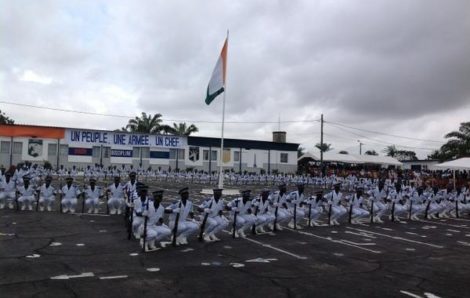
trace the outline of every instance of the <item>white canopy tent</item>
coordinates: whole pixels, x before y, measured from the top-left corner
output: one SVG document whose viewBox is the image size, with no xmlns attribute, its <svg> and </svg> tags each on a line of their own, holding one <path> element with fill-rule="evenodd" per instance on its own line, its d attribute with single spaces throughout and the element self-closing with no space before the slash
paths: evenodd
<svg viewBox="0 0 470 298">
<path fill-rule="evenodd" d="M 435 165 L 434 166 L 434 167 L 439 168 L 445 170 L 443 169 L 460 170 L 470 170 L 470 158 L 461 158 L 455 160 L 442 163 Z"/>
<path fill-rule="evenodd" d="M 323 154 L 323 162 L 336 162 L 352 164 L 368 164 L 389 165 L 400 166 L 403 164 L 396 159 L 392 157 L 386 156 L 359 155 L 349 154 L 341 154 L 327 152 Z M 298 160 L 305 158 L 311 158 L 317 161 L 321 160 L 319 154 L 306 153 L 306 154 L 302 155 Z"/>
<path fill-rule="evenodd" d="M 454 190 L 456 185 L 455 171 L 458 170 L 470 170 L 470 158 L 461 158 L 451 161 L 445 162 L 440 164 L 434 165 L 435 168 L 444 170 L 448 169 L 452 170 L 453 174 L 453 182 Z"/>
</svg>

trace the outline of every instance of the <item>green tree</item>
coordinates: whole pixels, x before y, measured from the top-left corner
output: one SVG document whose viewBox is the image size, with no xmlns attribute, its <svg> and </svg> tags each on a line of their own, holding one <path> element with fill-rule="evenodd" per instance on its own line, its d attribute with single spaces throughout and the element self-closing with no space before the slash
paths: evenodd
<svg viewBox="0 0 470 298">
<path fill-rule="evenodd" d="M 395 145 L 390 145 L 386 147 L 383 151 L 387 156 L 394 157 L 397 155 L 398 151 L 398 150 Z"/>
<path fill-rule="evenodd" d="M 0 109 L 0 124 L 14 124 L 14 120 L 5 115 Z"/>
<path fill-rule="evenodd" d="M 374 150 L 367 150 L 365 153 L 365 155 L 369 155 L 376 156 L 379 154 Z"/>
<path fill-rule="evenodd" d="M 429 156 L 428 154 L 428 159 L 437 159 L 440 161 L 450 160 L 453 159 L 470 156 L 470 121 L 461 123 L 458 131 L 453 131 L 445 135 L 445 138 L 449 139 L 445 144 L 441 146 L 439 150 L 434 150 Z"/>
<path fill-rule="evenodd" d="M 183 136 L 188 136 L 192 134 L 193 133 L 198 132 L 198 128 L 193 124 L 192 124 L 188 126 L 185 122 L 183 123 L 173 123 L 173 127 L 165 127 L 163 130 L 168 133 Z"/>
<path fill-rule="evenodd" d="M 331 146 L 331 144 L 325 144 L 327 143 L 320 144 L 322 143 L 318 143 L 314 146 L 317 148 L 322 152 L 327 152 L 333 149 Z"/>
<path fill-rule="evenodd" d="M 162 115 L 158 113 L 154 115 L 148 114 L 148 115 L 143 111 L 141 117 L 135 117 L 134 119 L 130 119 L 125 127 L 126 131 L 131 132 L 146 133 L 150 133 L 155 134 L 163 132 L 162 119 L 161 119 Z"/>
<path fill-rule="evenodd" d="M 345 155 L 349 154 L 348 151 L 342 150 L 338 152 L 340 153 L 338 154 L 345 154 Z"/>
<path fill-rule="evenodd" d="M 418 159 L 415 152 L 414 151 L 406 150 L 398 150 L 395 156 L 398 160 L 416 160 Z"/>
<path fill-rule="evenodd" d="M 305 154 L 305 148 L 299 146 L 297 150 L 297 157 L 299 158 Z"/>
</svg>

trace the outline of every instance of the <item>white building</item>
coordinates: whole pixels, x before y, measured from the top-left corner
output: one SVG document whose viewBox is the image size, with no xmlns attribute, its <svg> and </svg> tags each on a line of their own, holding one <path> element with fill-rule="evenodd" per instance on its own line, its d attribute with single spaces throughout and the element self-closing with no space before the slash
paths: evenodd
<svg viewBox="0 0 470 298">
<path fill-rule="evenodd" d="M 166 170 L 170 168 L 183 170 L 190 169 L 209 171 L 217 171 L 220 164 L 220 138 L 192 136 L 156 135 L 110 131 L 25 125 L 0 125 L 0 165 L 7 167 L 21 162 L 42 163 L 48 161 L 55 167 L 61 165 L 83 167 L 87 165 L 101 164 L 105 167 L 112 166 L 132 165 L 138 167 Z M 273 132 L 274 142 L 237 139 L 224 139 L 223 169 L 232 169 L 237 172 L 260 172 L 263 168 L 265 172 L 293 173 L 297 172 L 297 151 L 299 144 L 285 143 L 285 132 Z"/>
</svg>

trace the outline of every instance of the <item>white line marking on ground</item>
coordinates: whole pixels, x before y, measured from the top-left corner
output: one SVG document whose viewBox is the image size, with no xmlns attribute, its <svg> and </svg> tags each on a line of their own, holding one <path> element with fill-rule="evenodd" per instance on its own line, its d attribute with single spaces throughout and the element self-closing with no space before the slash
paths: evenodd
<svg viewBox="0 0 470 298">
<path fill-rule="evenodd" d="M 38 254 L 34 254 L 26 256 L 26 258 L 38 258 L 41 256 Z"/>
<path fill-rule="evenodd" d="M 470 246 L 470 243 L 463 241 L 458 241 L 456 242 L 465 246 Z"/>
<path fill-rule="evenodd" d="M 332 254 L 338 257 L 341 257 L 345 255 L 342 253 L 334 253 Z"/>
<path fill-rule="evenodd" d="M 100 233 L 104 233 L 108 231 L 105 229 L 102 230 L 99 230 Z"/>
<path fill-rule="evenodd" d="M 247 260 L 244 262 L 251 263 L 269 263 L 273 261 L 277 261 L 278 260 L 274 258 L 268 259 L 260 258 L 256 258 L 254 259 Z"/>
<path fill-rule="evenodd" d="M 55 247 L 56 246 L 60 246 L 63 244 L 59 242 L 52 242 L 49 246 Z"/>
<path fill-rule="evenodd" d="M 404 232 L 407 234 L 412 235 L 416 235 L 421 236 L 419 234 L 412 232 Z"/>
<path fill-rule="evenodd" d="M 235 268 L 238 268 L 245 267 L 245 265 L 240 263 L 230 263 L 231 266 Z"/>
<path fill-rule="evenodd" d="M 430 298 L 440 298 L 440 297 L 434 294 L 427 292 L 424 293 L 425 297 Z"/>
<path fill-rule="evenodd" d="M 119 279 L 126 278 L 129 276 L 127 275 L 120 275 L 116 276 L 103 276 L 98 278 L 102 280 L 111 279 Z"/>
<path fill-rule="evenodd" d="M 16 234 L 12 233 L 0 233 L 0 236 L 13 236 Z"/>
<path fill-rule="evenodd" d="M 358 236 L 365 237 L 373 239 L 374 239 L 378 238 L 374 236 L 363 232 L 357 233 L 349 231 L 346 231 L 343 233 L 348 234 L 356 235 Z"/>
<path fill-rule="evenodd" d="M 380 251 L 373 250 L 356 245 L 344 242 L 343 240 L 337 240 L 333 239 L 330 237 L 325 237 L 311 233 L 308 232 L 298 231 L 288 228 L 286 228 L 287 230 L 309 236 L 325 240 L 335 243 L 357 248 L 363 250 L 374 253 L 379 254 L 382 252 Z"/>
<path fill-rule="evenodd" d="M 273 246 L 269 244 L 266 244 L 256 240 L 248 238 L 239 238 L 265 247 L 266 247 L 282 253 L 286 254 L 295 258 L 303 260 L 307 259 L 307 257 L 298 255 L 290 252 Z M 223 230 L 229 234 L 231 234 L 231 232 L 226 230 Z"/>
<path fill-rule="evenodd" d="M 74 213 L 74 215 L 79 216 L 95 216 L 108 217 L 111 215 L 107 214 L 101 214 L 85 213 Z"/>
<path fill-rule="evenodd" d="M 397 236 L 393 236 L 385 234 L 369 231 L 355 228 L 347 227 L 346 228 L 360 231 L 377 235 L 392 239 L 404 241 L 414 243 L 428 246 L 436 248 L 444 248 L 444 246 L 437 245 L 409 239 Z"/>
<path fill-rule="evenodd" d="M 351 241 L 343 239 L 340 239 L 340 241 L 354 245 L 363 246 L 374 246 L 377 244 L 375 243 L 370 242 L 364 243 L 358 243 Z"/>
<path fill-rule="evenodd" d="M 92 277 L 96 276 L 93 274 L 95 273 L 89 272 L 85 273 L 84 273 L 77 275 L 64 275 L 54 276 L 49 279 L 60 280 L 66 280 L 74 278 Z"/>
<path fill-rule="evenodd" d="M 467 226 L 459 225 L 450 224 L 444 223 L 437 221 L 432 221 L 424 220 L 420 220 L 423 222 L 435 224 L 446 226 L 455 227 L 455 228 L 459 228 L 470 229 Z"/>
<path fill-rule="evenodd" d="M 76 246 L 81 247 L 85 246 L 85 244 L 81 243 L 77 243 Z"/>
<path fill-rule="evenodd" d="M 447 229 L 447 231 L 456 233 L 460 233 L 462 231 L 451 229 Z"/>
<path fill-rule="evenodd" d="M 409 251 L 414 251 L 417 249 L 413 248 L 407 248 L 404 250 Z"/>
<path fill-rule="evenodd" d="M 160 271 L 160 268 L 147 268 L 146 270 L 149 272 L 156 272 Z"/>
<path fill-rule="evenodd" d="M 195 250 L 192 248 L 187 248 L 183 250 L 180 251 L 184 253 L 185 252 L 189 252 Z"/>
<path fill-rule="evenodd" d="M 446 233 L 445 235 L 450 237 L 454 235 L 450 233 Z"/>
<path fill-rule="evenodd" d="M 137 256 L 140 254 L 136 253 L 131 253 L 128 255 L 133 256 Z"/>
<path fill-rule="evenodd" d="M 387 231 L 393 231 L 393 229 L 380 227 L 380 229 Z"/>
<path fill-rule="evenodd" d="M 400 289 L 400 293 L 407 295 L 411 297 L 418 298 L 423 298 L 423 297 L 412 293 L 407 291 L 401 290 Z"/>
</svg>

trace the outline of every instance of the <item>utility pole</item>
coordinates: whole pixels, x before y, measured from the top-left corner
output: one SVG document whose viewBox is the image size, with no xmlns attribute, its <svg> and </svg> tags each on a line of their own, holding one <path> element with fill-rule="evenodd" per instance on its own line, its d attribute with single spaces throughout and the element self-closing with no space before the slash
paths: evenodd
<svg viewBox="0 0 470 298">
<path fill-rule="evenodd" d="M 321 114 L 321 132 L 320 149 L 320 164 L 322 175 L 323 177 L 323 127 L 324 125 L 323 114 Z"/>
<path fill-rule="evenodd" d="M 359 154 L 362 155 L 362 145 L 365 145 L 359 140 L 358 139 L 359 145 Z"/>
</svg>

